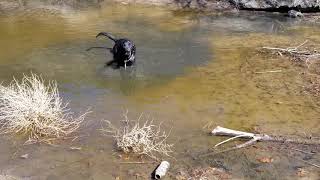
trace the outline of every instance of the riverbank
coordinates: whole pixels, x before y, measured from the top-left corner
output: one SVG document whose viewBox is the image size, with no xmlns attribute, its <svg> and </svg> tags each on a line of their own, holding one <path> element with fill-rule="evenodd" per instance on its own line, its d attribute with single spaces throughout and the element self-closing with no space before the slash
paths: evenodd
<svg viewBox="0 0 320 180">
<path fill-rule="evenodd" d="M 303 17 L 296 18 L 309 22 L 320 22 L 320 4 L 316 1 L 311 1 L 303 2 L 305 1 L 292 2 L 289 0 L 284 0 L 272 1 L 272 3 L 268 3 L 264 0 L 249 0 L 251 1 L 233 0 L 230 1 L 226 0 L 76 0 L 37 0 L 33 1 L 29 0 L 4 0 L 0 2 L 0 13 L 5 14 L 9 14 L 18 10 L 29 8 L 54 9 L 58 10 L 63 9 L 78 9 L 90 7 L 100 7 L 109 4 L 119 3 L 125 5 L 161 6 L 177 11 L 189 11 L 197 13 L 229 13 L 236 14 L 240 11 L 251 11 L 254 13 L 261 11 L 263 11 L 281 16 L 288 16 L 288 10 L 295 10 L 303 13 Z"/>
</svg>

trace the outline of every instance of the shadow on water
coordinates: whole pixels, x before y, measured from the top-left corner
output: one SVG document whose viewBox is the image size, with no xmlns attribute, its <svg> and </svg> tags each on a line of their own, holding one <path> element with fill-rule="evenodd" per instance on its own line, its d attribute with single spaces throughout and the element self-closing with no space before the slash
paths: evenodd
<svg viewBox="0 0 320 180">
<path fill-rule="evenodd" d="M 0 168 L 6 173 L 31 179 L 114 179 L 118 177 L 127 179 L 140 174 L 142 179 L 146 179 L 157 164 L 144 164 L 137 166 L 119 163 L 126 158 L 133 161 L 140 160 L 130 156 L 117 157 L 111 138 L 102 136 L 98 130 L 105 119 L 118 124 L 124 109 L 128 109 L 132 118 L 138 117 L 141 112 L 151 114 L 157 123 L 162 121 L 164 130 L 172 129 L 170 141 L 176 144 L 173 158 L 168 158 L 172 163 L 172 174 L 176 173 L 183 169 L 208 166 L 219 167 L 232 173 L 233 178 L 246 179 L 276 179 L 281 176 L 291 178 L 296 176 L 297 167 L 309 168 L 304 164 L 294 160 L 282 153 L 273 152 L 267 144 L 243 150 L 208 156 L 202 159 L 194 156 L 206 151 L 221 139 L 209 136 L 206 132 L 216 125 L 242 130 L 252 131 L 257 128 L 270 134 L 319 133 L 318 106 L 311 97 L 303 92 L 304 79 L 300 77 L 301 68 L 283 57 L 269 56 L 261 53 L 256 47 L 267 46 L 287 46 L 298 43 L 307 38 L 320 43 L 318 25 L 313 26 L 288 19 L 277 14 L 252 13 L 246 12 L 237 14 L 211 15 L 188 13 L 179 13 L 158 7 L 130 6 L 121 6 L 114 4 L 99 4 L 102 6 L 77 9 L 61 9 L 50 6 L 41 6 L 41 8 L 25 8 L 10 16 L 0 15 L 0 81 L 9 82 L 13 76 L 18 78 L 24 73 L 32 72 L 42 74 L 45 79 L 58 80 L 61 96 L 70 102 L 71 108 L 77 112 L 91 107 L 92 112 L 80 133 L 86 135 L 74 141 L 61 142 L 58 147 L 41 145 L 20 147 L 21 141 L 14 138 L 2 137 L 0 152 Z M 109 31 L 118 37 L 130 37 L 137 45 L 137 61 L 135 66 L 117 69 L 103 66 L 112 56 L 104 50 L 84 51 L 90 46 L 111 46 L 113 42 L 103 39 L 95 40 L 95 34 L 102 31 Z M 257 157 L 272 156 L 275 162 L 268 164 L 257 163 Z M 283 73 L 255 73 L 281 69 Z M 80 151 L 70 150 L 70 146 L 82 147 Z M 25 160 L 18 157 L 28 153 L 30 158 Z M 173 175 L 167 179 L 174 179 Z"/>
</svg>

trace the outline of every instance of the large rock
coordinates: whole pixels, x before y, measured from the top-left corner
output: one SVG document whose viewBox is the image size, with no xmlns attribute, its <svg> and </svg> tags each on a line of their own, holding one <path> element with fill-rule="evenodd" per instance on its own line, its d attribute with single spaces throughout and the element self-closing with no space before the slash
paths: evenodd
<svg viewBox="0 0 320 180">
<path fill-rule="evenodd" d="M 318 0 L 230 0 L 233 4 L 241 9 L 265 10 L 276 11 L 286 11 L 289 9 L 298 9 L 305 12 L 310 11 L 317 12 L 315 11 L 320 11 L 320 1 Z"/>
<path fill-rule="evenodd" d="M 20 4 L 18 2 L 12 1 L 12 2 L 10 1 L 0 0 L 0 13 L 3 12 L 7 12 L 15 10 L 20 8 Z"/>
</svg>

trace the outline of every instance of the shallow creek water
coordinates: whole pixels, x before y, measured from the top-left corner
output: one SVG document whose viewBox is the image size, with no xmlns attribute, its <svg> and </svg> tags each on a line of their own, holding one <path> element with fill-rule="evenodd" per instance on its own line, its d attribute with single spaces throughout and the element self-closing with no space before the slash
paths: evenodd
<svg viewBox="0 0 320 180">
<path fill-rule="evenodd" d="M 301 75 L 303 68 L 283 57 L 272 56 L 259 52 L 259 46 L 288 46 L 297 45 L 307 39 L 319 45 L 320 40 L 319 26 L 289 19 L 278 14 L 253 13 L 225 14 L 196 14 L 189 12 L 172 11 L 165 8 L 108 4 L 102 4 L 101 6 L 75 10 L 66 8 L 47 6 L 25 8 L 11 14 L 0 14 L 0 81 L 10 82 L 13 76 L 19 79 L 23 73 L 40 73 L 44 79 L 57 80 L 61 94 L 66 101 L 70 101 L 70 106 L 76 113 L 85 112 L 89 107 L 92 112 L 88 116 L 84 125 L 78 134 L 79 138 L 60 142 L 53 146 L 42 144 L 22 146 L 24 140 L 10 136 L 1 136 L 0 147 L 0 172 L 24 179 L 107 179 L 147 179 L 156 164 L 124 164 L 119 162 L 140 160 L 130 156 L 119 158 L 119 153 L 115 151 L 112 138 L 103 136 L 99 131 L 104 119 L 118 125 L 123 113 L 127 110 L 129 118 L 137 119 L 141 113 L 154 119 L 155 123 L 163 122 L 162 129 L 172 132 L 168 141 L 175 144 L 174 151 L 168 159 L 172 162 L 171 173 L 165 179 L 174 179 L 176 173 L 182 169 L 211 166 L 223 168 L 232 174 L 232 179 L 288 179 L 297 178 L 296 171 L 300 166 L 309 170 L 308 179 L 319 179 L 319 171 L 298 160 L 273 150 L 267 145 L 257 149 L 251 148 L 199 158 L 195 157 L 205 152 L 224 138 L 211 137 L 208 132 L 218 125 L 239 130 L 250 131 L 257 129 L 261 132 L 278 135 L 307 134 L 319 135 L 319 106 L 312 96 L 304 91 L 304 80 Z M 93 50 L 87 53 L 86 48 L 93 46 L 112 46 L 112 41 L 94 38 L 99 31 L 107 31 L 118 37 L 130 37 L 137 45 L 137 65 L 126 70 L 105 67 L 105 63 L 112 59 L 111 55 L 103 50 Z M 266 164 L 256 161 L 260 157 L 271 156 L 275 161 Z M 260 73 L 279 69 L 281 73 Z M 19 158 L 24 154 L 30 154 L 28 159 Z M 81 147 L 81 150 L 71 150 L 70 147 Z"/>
</svg>

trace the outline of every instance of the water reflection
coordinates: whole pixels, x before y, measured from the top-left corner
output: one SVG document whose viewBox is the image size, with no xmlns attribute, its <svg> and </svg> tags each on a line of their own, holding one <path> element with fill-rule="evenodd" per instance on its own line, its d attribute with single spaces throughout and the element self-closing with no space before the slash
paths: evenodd
<svg viewBox="0 0 320 180">
<path fill-rule="evenodd" d="M 132 95 L 130 94 L 136 90 L 135 85 L 136 85 L 138 80 L 136 76 L 136 66 L 130 66 L 132 67 L 127 67 L 126 69 L 122 67 L 120 69 L 121 82 L 120 83 L 120 88 L 123 94 L 128 95 Z"/>
</svg>

